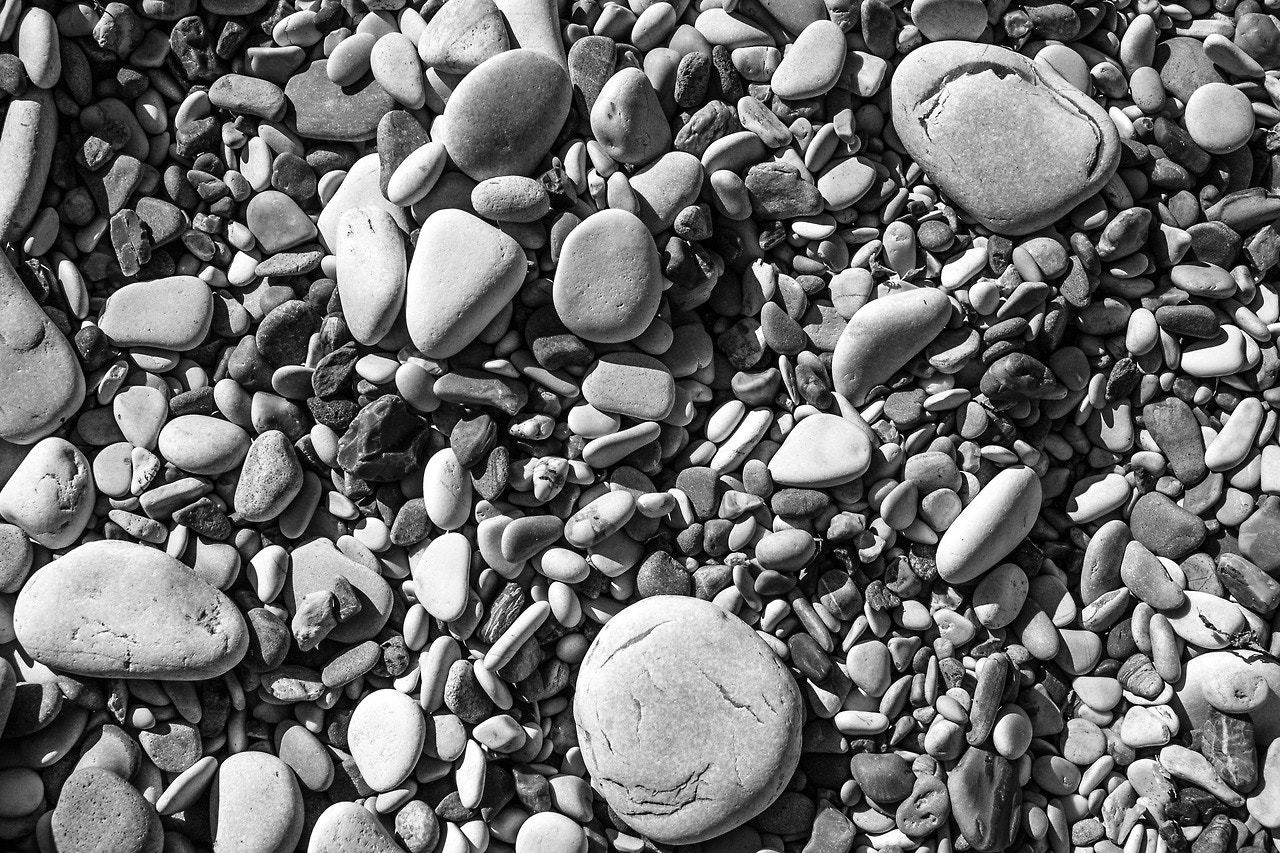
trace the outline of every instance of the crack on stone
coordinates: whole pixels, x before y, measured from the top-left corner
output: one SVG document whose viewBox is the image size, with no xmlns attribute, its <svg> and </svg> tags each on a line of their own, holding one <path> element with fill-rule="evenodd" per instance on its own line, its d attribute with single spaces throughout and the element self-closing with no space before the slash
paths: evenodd
<svg viewBox="0 0 1280 853">
<path fill-rule="evenodd" d="M 622 785 L 607 776 L 597 776 L 600 781 L 622 788 L 627 793 L 626 800 L 621 811 L 631 816 L 671 816 L 701 799 L 709 799 L 700 794 L 699 790 L 703 777 L 713 766 L 708 762 L 670 786 L 656 787 L 637 782 L 629 785 Z"/>
<path fill-rule="evenodd" d="M 643 641 L 659 628 L 668 623 L 662 622 L 647 629 L 623 643 L 611 652 L 600 665 L 601 668 L 608 664 L 613 658 L 630 648 Z"/>
<path fill-rule="evenodd" d="M 759 724 L 766 724 L 766 720 L 760 717 L 750 705 L 734 698 L 723 686 L 699 666 L 696 671 L 716 688 L 724 700 L 734 707 L 738 709 L 747 711 Z"/>
</svg>

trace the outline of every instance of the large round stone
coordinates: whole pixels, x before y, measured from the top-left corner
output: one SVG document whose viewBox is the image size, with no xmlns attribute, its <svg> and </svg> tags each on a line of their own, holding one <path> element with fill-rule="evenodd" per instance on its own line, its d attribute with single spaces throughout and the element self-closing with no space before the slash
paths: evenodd
<svg viewBox="0 0 1280 853">
<path fill-rule="evenodd" d="M 914 50 L 901 63 L 892 77 L 893 127 L 907 151 L 944 192 L 982 224 L 1002 234 L 1024 235 L 1050 224 L 1099 191 L 1114 173 L 1119 161 L 1119 140 L 1115 127 L 1105 111 L 1056 72 L 1006 48 L 959 41 L 939 41 Z"/>
<path fill-rule="evenodd" d="M 692 844 L 721 834 L 758 815 L 783 792 L 798 764 L 803 716 L 801 697 L 794 679 L 749 626 L 712 603 L 684 596 L 657 596 L 636 602 L 611 619 L 596 637 L 581 666 L 573 705 L 581 749 L 593 786 L 625 821 L 642 834 L 663 844 Z"/>
</svg>

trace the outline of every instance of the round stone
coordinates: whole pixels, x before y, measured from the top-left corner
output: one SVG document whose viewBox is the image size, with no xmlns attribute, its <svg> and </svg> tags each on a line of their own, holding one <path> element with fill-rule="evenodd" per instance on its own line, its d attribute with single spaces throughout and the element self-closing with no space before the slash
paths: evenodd
<svg viewBox="0 0 1280 853">
<path fill-rule="evenodd" d="M 798 764 L 803 708 L 796 682 L 752 629 L 714 604 L 690 597 L 656 596 L 632 604 L 605 624 L 581 664 L 573 707 L 582 754 L 594 787 L 632 828 L 662 844 L 691 844 L 720 835 L 756 816 L 780 796 Z"/>
<path fill-rule="evenodd" d="M 99 768 L 87 768 L 72 773 L 63 786 L 52 815 L 51 834 L 57 850 L 109 850 L 115 853 L 160 853 L 163 846 L 163 832 L 158 815 L 150 803 L 129 783 L 111 771 Z"/>
<path fill-rule="evenodd" d="M 777 485 L 817 489 L 848 483 L 865 473 L 870 463 L 874 442 L 874 433 L 864 425 L 833 415 L 820 413 L 804 418 L 788 433 L 779 449 L 769 462 L 769 471 Z"/>
<path fill-rule="evenodd" d="M 356 706 L 350 720 L 348 735 L 349 750 L 365 782 L 376 791 L 389 791 L 402 783 L 412 771 L 422 751 L 426 735 L 426 720 L 418 703 L 408 696 L 393 689 L 382 689 L 368 693 Z"/>
<path fill-rule="evenodd" d="M 611 209 L 590 216 L 570 232 L 562 247 L 553 285 L 553 302 L 561 320 L 570 331 L 586 340 L 603 343 L 618 343 L 635 339 L 652 324 L 661 296 L 661 259 L 649 231 L 638 217 L 628 211 Z"/>
<path fill-rule="evenodd" d="M 555 140 L 567 116 L 571 102 L 571 87 L 567 72 L 554 60 L 533 50 L 517 49 L 501 53 L 483 62 L 466 76 L 450 96 L 443 115 L 444 131 L 442 140 L 451 158 L 461 170 L 476 181 L 502 175 L 528 175 L 541 162 Z"/>
<path fill-rule="evenodd" d="M 300 789 L 293 770 L 280 758 L 264 752 L 248 751 L 230 755 L 220 765 L 210 790 L 210 827 L 219 847 L 252 853 L 269 853 L 273 851 L 293 849 L 301 836 L 303 820 L 303 803 Z"/>
<path fill-rule="evenodd" d="M 1220 82 L 1209 82 L 1195 90 L 1187 101 L 1184 114 L 1184 123 L 1193 140 L 1206 151 L 1213 154 L 1226 154 L 1241 148 L 1249 141 L 1255 126 L 1255 118 L 1250 100 L 1244 92 L 1226 83 Z"/>
</svg>

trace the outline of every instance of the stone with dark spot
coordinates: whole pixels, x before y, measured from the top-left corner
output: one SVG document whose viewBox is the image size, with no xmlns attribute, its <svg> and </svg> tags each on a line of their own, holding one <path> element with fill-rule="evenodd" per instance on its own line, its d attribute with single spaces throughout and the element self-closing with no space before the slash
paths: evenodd
<svg viewBox="0 0 1280 853">
<path fill-rule="evenodd" d="M 115 853 L 160 853 L 164 846 L 164 834 L 159 817 L 152 805 L 124 779 L 109 770 L 92 767 L 73 772 L 64 783 L 52 815 L 51 836 L 57 850 L 96 851 Z"/>
<path fill-rule="evenodd" d="M 388 482 L 397 480 L 420 469 L 428 437 L 425 420 L 413 413 L 403 399 L 396 395 L 389 394 L 378 398 L 360 410 L 338 442 L 338 463 L 343 470 L 362 479 L 375 482 Z"/>
</svg>

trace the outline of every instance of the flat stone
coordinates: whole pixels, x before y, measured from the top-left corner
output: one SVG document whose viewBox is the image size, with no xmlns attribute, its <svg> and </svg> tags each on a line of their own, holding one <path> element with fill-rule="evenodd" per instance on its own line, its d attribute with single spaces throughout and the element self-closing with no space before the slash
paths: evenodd
<svg viewBox="0 0 1280 853">
<path fill-rule="evenodd" d="M 423 224 L 409 269 L 405 308 L 408 329 L 415 346 L 430 358 L 448 358 L 466 348 L 515 297 L 524 281 L 527 263 L 524 252 L 513 238 L 476 216 L 461 210 L 448 209 L 435 212 Z"/>
<path fill-rule="evenodd" d="M 365 566 L 346 557 L 328 540 L 316 539 L 292 551 L 290 576 L 282 592 L 283 602 L 292 614 L 307 596 L 313 592 L 330 590 L 335 577 L 342 577 L 350 584 L 361 607 L 358 613 L 347 621 L 339 623 L 328 635 L 329 640 L 349 644 L 372 638 L 382 629 L 390 615 L 393 596 L 390 586 L 384 578 Z"/>
<path fill-rule="evenodd" d="M 622 415 L 643 420 L 661 421 L 670 414 L 676 399 L 675 381 L 669 369 L 659 360 L 642 353 L 620 352 L 604 356 L 594 363 L 582 380 L 582 397 L 599 411 Z"/>
<path fill-rule="evenodd" d="M 769 462 L 769 471 L 776 485 L 817 489 L 845 484 L 858 478 L 868 469 L 875 444 L 873 432 L 865 425 L 834 415 L 820 413 L 811 415 L 799 421 L 784 438 L 781 446 Z"/>
<path fill-rule="evenodd" d="M 212 322 L 214 303 L 212 292 L 206 283 L 197 277 L 183 275 L 126 285 L 113 293 L 107 300 L 98 321 L 99 327 L 116 345 L 124 347 L 152 347 L 179 352 L 191 350 L 201 343 L 208 334 Z"/>
<path fill-rule="evenodd" d="M 34 659 L 54 669 L 82 675 L 191 681 L 217 677 L 242 660 L 250 639 L 242 616 L 229 599 L 178 561 L 154 548 L 115 539 L 85 543 L 32 575 L 18 595 L 14 611 L 14 629 L 20 644 Z"/>
<path fill-rule="evenodd" d="M 984 852 L 1005 850 L 1012 842 L 1019 823 L 1022 794 L 1014 764 L 994 751 L 970 746 L 948 775 L 947 784 L 953 816 L 961 833 L 974 850 Z"/>
<path fill-rule="evenodd" d="M 328 60 L 320 59 L 311 63 L 306 70 L 291 77 L 285 87 L 285 94 L 294 112 L 294 127 L 300 136 L 311 139 L 351 142 L 368 140 L 375 137 L 379 121 L 384 114 L 396 107 L 396 102 L 370 74 L 350 86 L 339 86 L 330 80 L 326 70 Z"/>
<path fill-rule="evenodd" d="M 925 45 L 908 54 L 892 75 L 893 125 L 908 152 L 953 200 L 980 222 L 1001 234 L 1025 234 L 1050 224 L 1099 191 L 1114 173 L 1119 161 L 1119 139 L 1113 124 L 1105 111 L 1050 68 L 1002 47 L 946 40 Z"/>
<path fill-rule="evenodd" d="M 463 172 L 477 181 L 501 175 L 529 175 L 545 157 L 563 125 L 571 104 L 571 89 L 567 72 L 558 62 L 535 50 L 517 49 L 501 53 L 483 62 L 464 78 L 450 96 L 441 119 L 444 123 L 442 140 L 451 158 Z"/>
<path fill-rule="evenodd" d="M 663 844 L 692 844 L 727 832 L 762 812 L 779 796 L 798 764 L 803 705 L 794 679 L 750 628 L 712 603 L 686 596 L 657 596 L 636 602 L 609 620 L 591 645 L 579 671 L 573 708 L 583 759 L 594 785 L 616 813 L 641 834 Z"/>
<path fill-rule="evenodd" d="M 1182 560 L 1195 551 L 1205 539 L 1207 531 L 1204 521 L 1159 492 L 1149 492 L 1138 499 L 1131 512 L 1130 523 L 1134 538 L 1144 545 L 1157 555 L 1175 560 Z"/>
</svg>

